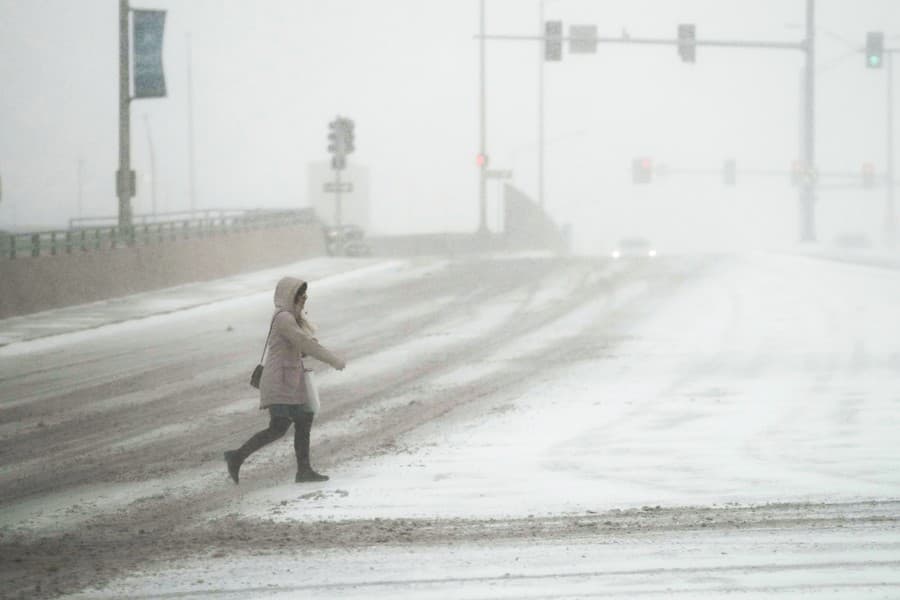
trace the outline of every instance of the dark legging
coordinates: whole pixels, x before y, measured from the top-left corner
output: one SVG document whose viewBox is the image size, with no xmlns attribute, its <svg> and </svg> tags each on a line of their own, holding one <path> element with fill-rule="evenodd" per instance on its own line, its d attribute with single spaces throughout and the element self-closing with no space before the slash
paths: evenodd
<svg viewBox="0 0 900 600">
<path fill-rule="evenodd" d="M 245 460 L 249 455 L 266 445 L 282 437 L 291 425 L 292 419 L 287 417 L 271 416 L 269 427 L 255 434 L 237 450 L 237 454 L 241 461 Z M 309 466 L 310 433 L 314 415 L 310 413 L 302 413 L 292 420 L 295 426 L 294 446 L 298 467 Z"/>
</svg>

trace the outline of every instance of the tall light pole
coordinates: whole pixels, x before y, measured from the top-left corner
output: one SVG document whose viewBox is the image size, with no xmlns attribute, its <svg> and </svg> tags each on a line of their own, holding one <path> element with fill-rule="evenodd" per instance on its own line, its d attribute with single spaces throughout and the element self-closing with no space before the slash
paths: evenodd
<svg viewBox="0 0 900 600">
<path fill-rule="evenodd" d="M 480 130 L 479 153 L 481 160 L 479 166 L 479 221 L 478 232 L 483 234 L 487 233 L 486 214 L 486 171 L 488 161 L 486 151 L 486 105 L 485 70 L 485 0 L 480 0 L 479 4 L 480 36 L 479 47 L 480 79 L 479 111 L 480 115 Z"/>
<path fill-rule="evenodd" d="M 83 200 L 84 165 L 84 159 L 80 158 L 77 161 L 77 217 L 82 218 Z"/>
<path fill-rule="evenodd" d="M 806 242 L 815 241 L 815 204 L 816 200 L 815 187 L 815 84 L 815 23 L 814 0 L 806 0 L 806 21 L 804 99 L 802 149 L 802 156 L 807 172 L 800 190 L 799 206 L 800 214 L 800 240 Z"/>
<path fill-rule="evenodd" d="M 130 161 L 130 66 L 129 47 L 129 6 L 127 0 L 119 0 L 119 169 L 117 173 L 118 223 L 120 233 L 126 235 L 130 232 L 132 224 L 132 214 L 131 199 L 133 195 L 133 182 Z"/>
<path fill-rule="evenodd" d="M 887 51 L 885 55 L 885 64 L 887 75 L 887 115 L 886 172 L 886 189 L 884 225 L 887 245 L 893 248 L 896 244 L 896 221 L 894 199 L 894 156 L 893 137 L 894 133 L 893 98 L 893 51 Z"/>
<path fill-rule="evenodd" d="M 187 60 L 187 88 L 188 150 L 189 203 L 190 209 L 192 213 L 196 210 L 196 193 L 195 170 L 194 135 L 193 108 L 193 89 L 192 66 L 192 49 L 191 34 L 186 34 Z"/>
<path fill-rule="evenodd" d="M 544 209 L 544 160 L 545 156 L 544 149 L 544 108 L 545 96 L 544 75 L 545 49 L 543 44 L 538 44 L 538 62 L 539 66 L 538 77 L 538 85 L 539 89 L 538 100 L 538 152 L 537 156 L 538 166 L 538 184 L 537 197 L 539 206 Z M 545 0 L 539 0 L 539 25 L 538 34 L 544 36 L 544 6 Z"/>
<path fill-rule="evenodd" d="M 157 213 L 157 179 L 155 153 L 149 119 L 148 115 L 145 113 L 143 116 L 149 149 L 151 181 L 151 212 L 154 217 Z"/>
</svg>

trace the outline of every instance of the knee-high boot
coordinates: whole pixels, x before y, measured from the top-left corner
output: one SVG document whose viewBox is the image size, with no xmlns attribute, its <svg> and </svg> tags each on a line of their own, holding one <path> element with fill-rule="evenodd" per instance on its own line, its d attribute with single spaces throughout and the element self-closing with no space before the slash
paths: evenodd
<svg viewBox="0 0 900 600">
<path fill-rule="evenodd" d="M 294 443 L 297 462 L 297 473 L 295 478 L 295 482 L 316 482 L 327 481 L 330 477 L 318 473 L 312 469 L 310 462 L 310 433 L 314 415 L 310 413 L 305 413 L 295 421 L 295 438 Z"/>
<path fill-rule="evenodd" d="M 229 474 L 235 483 L 239 484 L 239 471 L 242 464 L 252 453 L 266 445 L 282 437 L 290 426 L 290 420 L 286 418 L 276 417 L 271 417 L 268 428 L 260 431 L 249 438 L 239 449 L 226 451 L 224 455 Z"/>
</svg>

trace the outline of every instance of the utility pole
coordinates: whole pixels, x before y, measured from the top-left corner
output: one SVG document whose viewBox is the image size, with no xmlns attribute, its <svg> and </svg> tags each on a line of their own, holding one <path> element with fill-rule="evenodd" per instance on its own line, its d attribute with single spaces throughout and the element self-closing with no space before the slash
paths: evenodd
<svg viewBox="0 0 900 600">
<path fill-rule="evenodd" d="M 77 162 L 77 214 L 78 218 L 82 218 L 83 198 L 84 165 L 84 159 L 79 158 Z"/>
<path fill-rule="evenodd" d="M 155 153 L 149 119 L 148 115 L 145 113 L 143 116 L 149 149 L 151 181 L 151 212 L 154 217 L 157 213 L 157 179 Z"/>
<path fill-rule="evenodd" d="M 117 183 L 118 211 L 118 223 L 120 235 L 128 236 L 132 226 L 132 216 L 131 199 L 134 193 L 133 178 L 130 162 L 130 63 L 129 50 L 129 6 L 127 0 L 119 0 L 119 168 L 116 179 Z"/>
<path fill-rule="evenodd" d="M 538 62 L 539 66 L 538 79 L 539 92 L 538 99 L 538 152 L 537 156 L 538 166 L 538 191 L 537 189 L 538 204 L 543 210 L 544 206 L 544 161 L 545 157 L 544 140 L 545 125 L 544 124 L 544 112 L 545 92 L 544 75 L 545 49 L 543 45 L 538 44 Z M 544 0 L 539 0 L 539 35 L 544 36 L 544 20 L 545 16 L 544 5 Z"/>
<path fill-rule="evenodd" d="M 486 149 L 486 102 L 485 79 L 485 0 L 480 0 L 479 4 L 480 16 L 480 61 L 480 97 L 479 102 L 480 124 L 480 131 L 479 154 L 483 159 L 479 167 L 479 220 L 478 233 L 487 234 L 486 213 L 486 171 L 488 164 Z"/>
<path fill-rule="evenodd" d="M 894 149 L 893 139 L 894 133 L 893 100 L 893 51 L 885 52 L 887 79 L 887 116 L 886 173 L 886 191 L 884 223 L 886 240 L 888 247 L 894 247 L 897 241 L 896 236 L 897 232 L 894 199 Z"/>
<path fill-rule="evenodd" d="M 188 85 L 187 92 L 188 145 L 188 166 L 189 188 L 189 206 L 192 214 L 196 209 L 195 159 L 194 148 L 193 96 L 192 59 L 192 52 L 191 33 L 186 34 L 187 60 L 187 81 Z"/>
<path fill-rule="evenodd" d="M 814 0 L 806 0 L 806 23 L 804 97 L 802 153 L 802 157 L 806 168 L 806 176 L 800 189 L 799 207 L 800 211 L 800 239 L 804 242 L 811 242 L 816 240 L 815 226 L 815 206 L 816 198 L 815 187 L 816 183 L 815 170 L 815 23 Z"/>
</svg>

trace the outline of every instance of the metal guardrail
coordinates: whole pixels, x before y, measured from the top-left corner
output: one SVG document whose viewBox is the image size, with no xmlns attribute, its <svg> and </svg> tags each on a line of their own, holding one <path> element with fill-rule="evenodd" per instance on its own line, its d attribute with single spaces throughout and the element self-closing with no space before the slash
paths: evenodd
<svg viewBox="0 0 900 600">
<path fill-rule="evenodd" d="M 52 256 L 173 242 L 178 240 L 197 239 L 228 234 L 319 222 L 312 209 L 287 210 L 202 211 L 202 217 L 192 216 L 187 218 L 149 221 L 136 216 L 134 225 L 125 231 L 114 225 L 109 226 L 71 227 L 67 230 L 20 233 L 0 233 L 0 258 L 13 259 L 25 257 Z M 170 213 L 169 217 L 176 215 L 197 215 L 193 213 Z M 90 219 L 73 219 L 72 222 L 86 222 Z"/>
<path fill-rule="evenodd" d="M 198 210 L 178 211 L 144 214 L 136 214 L 132 216 L 132 221 L 135 226 L 165 222 L 178 222 L 186 220 L 213 220 L 231 216 L 245 215 L 249 213 L 272 212 L 277 212 L 281 213 L 286 211 L 263 211 L 259 209 L 196 209 Z M 69 219 L 69 229 L 95 228 L 114 227 L 118 226 L 118 216 L 95 216 L 93 217 L 78 217 Z"/>
</svg>

